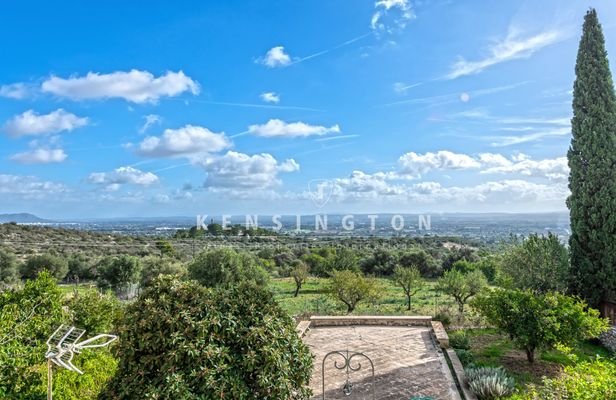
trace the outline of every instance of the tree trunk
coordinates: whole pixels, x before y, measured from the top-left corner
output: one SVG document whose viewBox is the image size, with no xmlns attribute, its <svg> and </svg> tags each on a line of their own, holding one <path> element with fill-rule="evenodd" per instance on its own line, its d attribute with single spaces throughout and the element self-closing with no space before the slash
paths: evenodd
<svg viewBox="0 0 616 400">
<path fill-rule="evenodd" d="M 407 311 L 410 311 L 411 309 L 411 296 L 407 294 Z"/>
<path fill-rule="evenodd" d="M 528 362 L 532 364 L 533 362 L 534 364 L 534 349 L 526 348 L 526 353 Z"/>
<path fill-rule="evenodd" d="M 295 289 L 294 297 L 297 297 L 301 288 L 301 284 L 296 284 L 296 291 Z"/>
<path fill-rule="evenodd" d="M 460 314 L 463 314 L 464 308 L 464 303 L 462 302 L 458 302 L 458 306 Z"/>
</svg>

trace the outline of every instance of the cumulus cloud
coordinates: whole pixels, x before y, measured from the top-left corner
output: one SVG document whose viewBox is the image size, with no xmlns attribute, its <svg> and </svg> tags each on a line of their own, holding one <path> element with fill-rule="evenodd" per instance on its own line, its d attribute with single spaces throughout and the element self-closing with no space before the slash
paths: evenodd
<svg viewBox="0 0 616 400">
<path fill-rule="evenodd" d="M 264 102 L 269 103 L 274 103 L 276 104 L 280 102 L 280 96 L 277 94 L 273 92 L 265 92 L 260 95 L 260 97 Z"/>
<path fill-rule="evenodd" d="M 59 109 L 48 114 L 41 115 L 32 110 L 29 110 L 19 115 L 15 116 L 6 122 L 3 129 L 11 136 L 41 135 L 59 133 L 63 131 L 71 131 L 77 128 L 85 126 L 89 124 L 89 119 L 80 117 L 73 114 L 62 109 Z"/>
<path fill-rule="evenodd" d="M 333 125 L 330 127 L 315 125 L 311 125 L 301 122 L 288 123 L 279 119 L 270 119 L 267 123 L 259 125 L 258 124 L 249 126 L 248 132 L 254 135 L 264 137 L 287 137 L 292 138 L 297 137 L 322 136 L 331 133 L 340 133 L 341 131 L 339 125 Z"/>
<path fill-rule="evenodd" d="M 270 68 L 283 67 L 287 66 L 291 64 L 291 57 L 285 51 L 283 46 L 275 46 L 269 50 L 264 56 L 257 59 L 257 62 L 266 66 Z"/>
<path fill-rule="evenodd" d="M 121 98 L 134 103 L 156 102 L 163 96 L 173 97 L 188 91 L 194 95 L 199 94 L 200 90 L 199 84 L 181 71 L 177 72 L 169 71 L 158 77 L 147 71 L 133 70 L 127 72 L 119 71 L 107 74 L 89 72 L 85 77 L 76 77 L 62 78 L 53 76 L 43 82 L 41 88 L 44 92 L 76 100 Z"/>
<path fill-rule="evenodd" d="M 40 164 L 59 163 L 64 161 L 67 157 L 67 156 L 63 149 L 56 149 L 38 148 L 26 152 L 18 153 L 10 157 L 10 159 L 19 163 L 26 164 Z"/>
<path fill-rule="evenodd" d="M 479 161 L 466 154 L 454 153 L 450 151 L 443 150 L 435 153 L 431 152 L 423 154 L 418 154 L 414 152 L 410 152 L 405 154 L 399 158 L 398 162 L 400 169 L 400 174 L 416 178 L 432 170 L 455 169 L 467 169 L 478 168 L 482 165 Z"/>
<path fill-rule="evenodd" d="M 110 172 L 95 172 L 90 174 L 87 179 L 90 183 L 104 186 L 109 191 L 114 191 L 119 189 L 122 185 L 129 184 L 141 186 L 149 186 L 159 182 L 159 177 L 150 172 L 145 172 L 130 166 L 118 168 Z"/>
<path fill-rule="evenodd" d="M 0 97 L 4 97 L 19 100 L 27 98 L 31 93 L 32 89 L 29 85 L 22 83 L 14 83 L 12 84 L 4 85 L 0 86 Z"/>
<path fill-rule="evenodd" d="M 223 155 L 209 157 L 199 162 L 208 175 L 205 184 L 206 187 L 217 189 L 228 189 L 241 190 L 252 189 L 256 190 L 269 189 L 277 186 L 281 183 L 277 175 L 282 172 L 287 173 L 299 170 L 299 165 L 294 159 L 288 159 L 281 163 L 270 154 L 265 153 L 252 155 L 231 151 Z"/>
<path fill-rule="evenodd" d="M 146 137 L 139 145 L 137 152 L 143 156 L 152 157 L 167 157 L 188 156 L 192 155 L 218 152 L 231 147 L 231 143 L 224 133 L 215 133 L 204 127 L 189 125 L 176 129 L 166 129 L 161 136 L 152 136 Z"/>
<path fill-rule="evenodd" d="M 525 58 L 529 57 L 537 51 L 545 47 L 564 39 L 563 33 L 557 30 L 547 30 L 534 35 L 522 37 L 521 32 L 511 27 L 506 37 L 502 40 L 496 42 L 488 48 L 488 56 L 476 61 L 471 61 L 461 58 L 452 65 L 450 73 L 446 75 L 446 79 L 455 79 L 462 76 L 476 74 L 494 65 L 516 59 Z"/>
<path fill-rule="evenodd" d="M 559 157 L 554 159 L 534 160 L 527 157 L 522 157 L 518 156 L 516 161 L 493 166 L 482 171 L 480 173 L 491 174 L 499 173 L 502 174 L 519 174 L 527 176 L 533 176 L 544 177 L 553 180 L 565 181 L 568 178 L 569 172 L 568 162 L 566 157 Z"/>
<path fill-rule="evenodd" d="M 403 29 L 408 21 L 416 17 L 409 1 L 410 0 L 380 0 L 375 2 L 375 11 L 371 19 L 370 27 L 374 30 L 379 31 L 387 31 L 391 32 L 394 28 Z"/>
<path fill-rule="evenodd" d="M 25 198 L 38 198 L 47 197 L 52 194 L 56 194 L 68 191 L 68 190 L 64 184 L 48 181 L 41 181 L 38 177 L 32 176 L 25 176 L 0 174 L 0 194 L 13 195 Z"/>
</svg>

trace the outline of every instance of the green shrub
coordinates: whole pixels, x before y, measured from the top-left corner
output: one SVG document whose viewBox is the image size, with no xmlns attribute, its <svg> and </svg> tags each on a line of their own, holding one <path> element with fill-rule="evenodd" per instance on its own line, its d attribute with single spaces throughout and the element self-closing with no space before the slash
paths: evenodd
<svg viewBox="0 0 616 400">
<path fill-rule="evenodd" d="M 463 366 L 467 367 L 475 363 L 475 359 L 473 354 L 468 350 L 462 349 L 455 349 L 456 354 L 458 357 Z"/>
<path fill-rule="evenodd" d="M 117 347 L 120 361 L 116 375 L 98 398 L 102 400 L 161 399 L 189 400 L 194 399 L 253 399 L 288 400 L 309 398 L 310 391 L 307 386 L 312 372 L 312 354 L 295 331 L 295 323 L 275 302 L 270 292 L 263 288 L 245 283 L 229 288 L 206 288 L 194 282 L 182 282 L 167 276 L 157 278 L 127 309 L 118 329 L 120 340 Z"/>
<path fill-rule="evenodd" d="M 524 393 L 513 397 L 517 400 L 591 400 L 616 399 L 616 360 L 612 359 L 604 359 L 599 357 L 593 361 L 582 362 L 575 365 L 565 367 L 563 374 L 559 377 L 554 379 L 544 379 L 541 387 L 532 386 Z"/>
<path fill-rule="evenodd" d="M 452 322 L 452 318 L 450 313 L 446 311 L 439 311 L 438 313 L 434 315 L 432 319 L 435 321 L 439 321 L 440 322 L 445 326 L 449 326 Z"/>
<path fill-rule="evenodd" d="M 500 367 L 496 368 L 492 367 L 476 367 L 465 370 L 466 377 L 470 388 L 480 400 L 487 400 L 498 399 L 512 394 L 515 387 L 515 382 L 513 378 L 508 376 L 504 369 Z"/>
<path fill-rule="evenodd" d="M 454 331 L 449 334 L 449 340 L 450 346 L 456 349 L 470 350 L 471 346 L 470 343 L 470 339 L 468 335 L 463 331 Z"/>
<path fill-rule="evenodd" d="M 264 268 L 258 264 L 255 258 L 249 254 L 244 252 L 239 252 L 231 248 L 222 248 L 218 249 L 206 251 L 199 254 L 188 266 L 189 277 L 195 280 L 201 284 L 208 287 L 227 287 L 240 282 L 252 282 L 258 285 L 265 285 L 268 280 L 268 275 Z"/>
</svg>

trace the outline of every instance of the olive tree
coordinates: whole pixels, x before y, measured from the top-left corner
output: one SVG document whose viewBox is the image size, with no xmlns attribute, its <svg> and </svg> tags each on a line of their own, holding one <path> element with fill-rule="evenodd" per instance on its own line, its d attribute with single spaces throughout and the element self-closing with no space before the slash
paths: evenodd
<svg viewBox="0 0 616 400">
<path fill-rule="evenodd" d="M 244 252 L 239 252 L 230 248 L 219 248 L 221 249 L 207 250 L 197 255 L 193 261 L 188 266 L 189 277 L 194 280 L 205 286 L 211 287 L 224 286 L 230 286 L 240 282 L 244 282 L 248 281 L 260 285 L 266 284 L 268 280 L 268 273 L 257 262 L 255 258 Z"/>
<path fill-rule="evenodd" d="M 301 260 L 296 260 L 292 263 L 294 268 L 289 272 L 291 276 L 294 280 L 296 287 L 294 294 L 294 297 L 297 297 L 301 288 L 303 284 L 307 279 L 309 273 L 307 265 Z"/>
<path fill-rule="evenodd" d="M 29 257 L 23 265 L 22 264 L 21 273 L 22 277 L 26 279 L 35 279 L 39 273 L 46 270 L 50 272 L 57 280 L 61 280 L 65 278 L 69 270 L 68 263 L 66 259 L 50 254 L 43 254 Z"/>
<path fill-rule="evenodd" d="M 521 243 L 514 246 L 507 250 L 503 256 L 502 261 L 503 272 L 509 276 L 516 287 L 520 289 L 529 289 L 539 292 L 554 291 L 554 290 L 563 292 L 567 289 L 569 273 L 569 256 L 567 248 L 561 243 L 556 235 L 549 232 L 547 236 L 532 234 Z"/>
<path fill-rule="evenodd" d="M 467 301 L 473 296 L 479 293 L 483 288 L 487 286 L 487 281 L 482 272 L 477 270 L 469 272 L 465 274 L 457 270 L 453 269 L 444 273 L 443 277 L 438 280 L 437 288 L 455 299 L 460 313 L 461 315 L 464 311 L 464 307 Z"/>
<path fill-rule="evenodd" d="M 192 281 L 182 282 L 168 276 L 158 278 L 127 308 L 125 317 L 118 326 L 120 362 L 117 373 L 100 396 L 100 400 L 147 399 L 270 399 L 274 400 L 307 399 L 310 394 L 308 385 L 312 370 L 312 357 L 308 348 L 297 334 L 293 320 L 281 309 L 267 289 L 248 283 L 241 283 L 230 288 L 207 288 Z"/>
<path fill-rule="evenodd" d="M 425 282 L 422 278 L 419 269 L 416 267 L 410 267 L 412 268 L 398 266 L 394 270 L 393 279 L 396 284 L 402 288 L 406 296 L 407 310 L 411 310 L 411 297 L 423 288 Z"/>
<path fill-rule="evenodd" d="M 525 351 L 529 363 L 533 363 L 535 358 L 535 350 L 542 348 L 550 348 L 558 344 L 569 345 L 577 341 L 596 337 L 608 328 L 607 320 L 600 319 L 598 311 L 590 308 L 581 300 L 555 292 L 549 292 L 541 294 L 528 290 L 517 290 L 496 289 L 479 295 L 471 302 L 471 306 L 476 309 L 492 324 L 508 335 L 519 347 Z"/>
<path fill-rule="evenodd" d="M 347 309 L 347 313 L 353 312 L 359 302 L 369 300 L 376 300 L 379 296 L 379 292 L 380 286 L 375 278 L 366 277 L 360 273 L 348 270 L 343 270 L 339 271 L 332 271 L 327 290 L 331 297 L 343 303 Z"/>
</svg>

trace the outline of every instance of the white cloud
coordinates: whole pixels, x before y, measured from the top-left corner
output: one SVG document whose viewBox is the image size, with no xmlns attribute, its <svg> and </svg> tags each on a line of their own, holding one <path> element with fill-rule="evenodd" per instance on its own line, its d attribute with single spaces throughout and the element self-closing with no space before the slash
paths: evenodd
<svg viewBox="0 0 616 400">
<path fill-rule="evenodd" d="M 24 99 L 30 95 L 32 90 L 30 86 L 23 83 L 14 83 L 12 84 L 4 85 L 0 86 L 0 97 L 4 97 L 19 100 Z"/>
<path fill-rule="evenodd" d="M 488 48 L 488 54 L 485 58 L 475 61 L 471 61 L 461 58 L 452 65 L 451 72 L 445 77 L 448 79 L 455 79 L 459 77 L 478 73 L 494 65 L 511 60 L 529 57 L 537 51 L 544 47 L 548 46 L 561 40 L 564 36 L 562 32 L 555 30 L 549 30 L 530 36 L 520 37 L 520 30 L 510 28 L 506 37 L 502 40 L 495 43 Z"/>
<path fill-rule="evenodd" d="M 432 170 L 455 169 L 469 169 L 478 168 L 481 166 L 480 162 L 468 155 L 450 152 L 450 151 L 443 150 L 435 153 L 431 152 L 423 154 L 418 154 L 414 152 L 407 153 L 400 157 L 398 161 L 400 169 L 400 174 L 416 178 Z"/>
<path fill-rule="evenodd" d="M 90 119 L 79 117 L 62 109 L 59 109 L 48 114 L 40 115 L 32 110 L 29 110 L 19 115 L 15 116 L 5 123 L 4 130 L 9 134 L 13 136 L 41 135 L 58 133 L 64 131 L 71 131 L 77 128 L 88 125 Z"/>
<path fill-rule="evenodd" d="M 162 120 L 162 118 L 158 115 L 154 114 L 150 114 L 145 116 L 144 117 L 145 121 L 143 126 L 141 127 L 139 131 L 140 133 L 144 133 L 152 126 L 156 124 L 160 124 Z"/>
<path fill-rule="evenodd" d="M 176 129 L 166 129 L 161 137 L 151 136 L 147 137 L 139 144 L 138 153 L 145 156 L 152 157 L 164 157 L 187 156 L 201 154 L 218 152 L 227 148 L 231 147 L 231 143 L 224 133 L 215 133 L 204 127 L 189 125 Z"/>
<path fill-rule="evenodd" d="M 121 185 L 128 184 L 143 186 L 148 186 L 159 182 L 159 177 L 150 172 L 145 172 L 130 166 L 118 168 L 110 172 L 95 172 L 90 174 L 87 180 L 91 183 L 105 186 L 108 191 L 115 191 L 119 189 Z"/>
<path fill-rule="evenodd" d="M 564 181 L 568 178 L 569 172 L 568 162 L 566 157 L 560 157 L 553 159 L 547 159 L 535 161 L 527 157 L 522 157 L 518 156 L 516 162 L 508 162 L 510 163 L 497 166 L 493 166 L 480 172 L 482 173 L 489 174 L 493 173 L 510 174 L 519 174 L 527 176 L 533 176 L 544 177 L 553 180 Z"/>
<path fill-rule="evenodd" d="M 391 32 L 393 30 L 392 25 L 400 29 L 404 28 L 408 20 L 415 18 L 415 15 L 410 4 L 409 0 L 380 0 L 375 2 L 375 8 L 376 10 L 371 19 L 370 27 L 374 30 Z M 385 21 L 386 18 L 391 20 L 389 21 Z"/>
<path fill-rule="evenodd" d="M 26 198 L 40 198 L 47 197 L 52 194 L 56 194 L 68 191 L 67 190 L 66 186 L 60 183 L 48 181 L 41 181 L 38 177 L 30 176 L 24 176 L 0 174 L 0 193 L 10 195 L 15 195 Z"/>
<path fill-rule="evenodd" d="M 339 125 L 334 125 L 330 127 L 315 125 L 311 125 L 301 122 L 288 123 L 278 119 L 270 119 L 267 123 L 259 125 L 252 125 L 248 127 L 248 132 L 257 136 L 266 137 L 287 137 L 292 138 L 297 137 L 322 136 L 331 133 L 340 133 L 341 131 Z"/>
<path fill-rule="evenodd" d="M 284 50 L 284 46 L 275 46 L 268 51 L 264 56 L 257 59 L 257 62 L 262 64 L 270 68 L 281 67 L 287 66 L 291 64 L 291 58 Z"/>
<path fill-rule="evenodd" d="M 16 154 L 10 157 L 11 160 L 24 164 L 40 164 L 59 163 L 64 161 L 67 157 L 67 156 L 63 149 L 55 149 L 39 148 L 33 150 Z"/>
<path fill-rule="evenodd" d="M 299 165 L 294 159 L 289 159 L 279 163 L 271 154 L 264 153 L 252 155 L 231 151 L 223 155 L 209 157 L 199 162 L 200 164 L 208 174 L 205 186 L 212 188 L 223 189 L 246 190 L 258 190 L 269 189 L 277 186 L 281 183 L 277 175 L 282 172 L 288 173 L 299 170 Z"/>
<path fill-rule="evenodd" d="M 260 97 L 264 102 L 269 103 L 274 103 L 276 104 L 280 102 L 280 96 L 277 94 L 273 92 L 265 92 L 260 95 Z"/>
<path fill-rule="evenodd" d="M 65 97 L 75 100 L 121 98 L 134 103 L 156 102 L 160 97 L 167 96 L 172 97 L 188 91 L 196 96 L 200 91 L 199 84 L 185 75 L 183 71 L 175 72 L 169 71 L 164 75 L 156 77 L 148 71 L 132 70 L 128 72 L 119 71 L 107 74 L 90 72 L 84 77 L 71 77 L 66 79 L 54 76 L 43 82 L 41 87 L 43 92 L 51 93 L 61 97 Z"/>
</svg>

